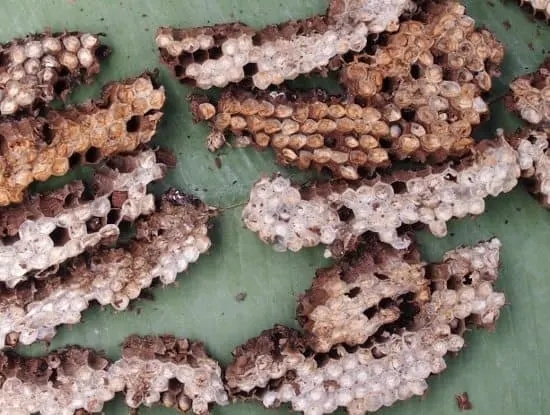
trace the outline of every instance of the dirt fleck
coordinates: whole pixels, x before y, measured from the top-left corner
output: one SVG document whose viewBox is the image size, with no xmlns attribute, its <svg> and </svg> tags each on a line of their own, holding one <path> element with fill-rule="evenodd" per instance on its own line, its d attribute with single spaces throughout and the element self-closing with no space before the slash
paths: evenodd
<svg viewBox="0 0 550 415">
<path fill-rule="evenodd" d="M 528 44 L 528 48 L 533 51 L 534 51 L 534 47 L 532 42 L 529 42 Z"/>
<path fill-rule="evenodd" d="M 466 410 L 472 410 L 473 406 L 471 402 L 469 401 L 469 397 L 467 392 L 464 392 L 460 394 L 456 394 L 455 397 L 457 404 L 458 407 L 461 411 Z"/>
<path fill-rule="evenodd" d="M 242 302 L 246 299 L 247 295 L 247 293 L 245 292 L 240 292 L 235 296 L 235 300 L 238 302 Z"/>
<path fill-rule="evenodd" d="M 502 22 L 503 25 L 507 31 L 510 30 L 510 29 L 512 26 L 509 20 L 506 20 Z"/>
<path fill-rule="evenodd" d="M 215 160 L 215 164 L 218 169 L 220 169 L 222 166 L 222 162 L 220 157 L 216 157 Z"/>
<path fill-rule="evenodd" d="M 154 295 L 152 291 L 148 289 L 143 289 L 145 290 L 142 290 L 139 296 L 140 299 L 151 301 L 154 301 L 155 299 Z"/>
<path fill-rule="evenodd" d="M 494 7 L 495 5 L 495 3 L 494 2 L 489 0 L 488 3 L 488 4 L 490 7 Z"/>
</svg>

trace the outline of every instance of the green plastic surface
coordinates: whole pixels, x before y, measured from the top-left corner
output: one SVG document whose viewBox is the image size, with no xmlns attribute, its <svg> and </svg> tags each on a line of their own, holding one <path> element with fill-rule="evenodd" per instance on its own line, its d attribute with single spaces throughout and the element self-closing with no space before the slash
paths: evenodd
<svg viewBox="0 0 550 415">
<path fill-rule="evenodd" d="M 166 113 L 155 141 L 176 151 L 179 165 L 168 176 L 167 183 L 195 194 L 211 204 L 223 208 L 223 215 L 215 221 L 212 252 L 180 277 L 177 285 L 153 290 L 155 301 L 141 300 L 134 303 L 132 311 L 117 313 L 109 308 L 92 307 L 84 313 L 83 322 L 71 328 L 62 327 L 49 349 L 75 344 L 103 349 L 111 358 L 118 358 L 120 342 L 130 333 L 161 334 L 166 332 L 203 340 L 211 354 L 225 364 L 230 361 L 233 348 L 278 322 L 294 326 L 295 296 L 309 286 L 316 268 L 327 263 L 322 257 L 322 249 L 310 249 L 297 254 L 275 252 L 242 227 L 239 216 L 252 184 L 261 174 L 279 170 L 269 152 L 258 153 L 252 149 L 225 149 L 220 153 L 221 169 L 216 167 L 215 156 L 205 149 L 206 125 L 192 125 L 186 96 L 190 91 L 171 78 L 164 67 L 159 72 L 167 93 Z M 495 332 L 475 331 L 467 334 L 467 347 L 455 358 L 448 358 L 448 369 L 441 375 L 430 378 L 430 393 L 423 399 L 414 399 L 380 411 L 383 415 L 443 415 L 459 413 L 454 395 L 464 391 L 469 393 L 476 414 L 531 415 L 550 413 L 550 307 L 550 212 L 540 206 L 520 185 L 510 194 L 488 201 L 486 213 L 479 218 L 454 221 L 450 224 L 448 237 L 439 240 L 425 233 L 418 234 L 426 260 L 438 260 L 447 249 L 496 236 L 503 241 L 501 277 L 497 286 L 505 291 L 510 304 L 502 314 Z M 154 40 L 156 28 L 164 24 L 187 27 L 239 20 L 256 27 L 324 12 L 328 0 L 3 0 L 0 4 L 0 40 L 4 41 L 49 27 L 55 30 L 71 29 L 106 33 L 105 42 L 113 47 L 114 51 L 93 86 L 80 88 L 73 96 L 73 103 L 97 95 L 102 85 L 160 66 Z M 501 99 L 510 81 L 516 76 L 536 69 L 550 45 L 550 28 L 542 21 L 533 19 L 512 0 L 469 0 L 464 2 L 477 22 L 493 30 L 508 48 L 502 75 L 489 99 L 493 101 L 491 121 L 476 131 L 476 137 L 492 137 L 499 126 L 511 131 L 519 125 L 518 120 L 504 110 Z M 259 415 L 268 412 L 255 404 L 241 404 L 215 409 L 214 414 L 235 415 Z M 105 406 L 104 414 L 124 415 L 129 412 L 119 397 Z M 45 344 L 17 349 L 24 354 L 42 354 L 49 350 Z M 140 414 L 175 414 L 174 409 L 140 409 Z M 59 185 L 70 178 L 65 177 L 34 187 L 40 189 Z M 246 291 L 246 299 L 239 303 L 234 296 Z M 289 170 L 297 179 L 305 176 Z M 271 414 L 288 412 L 283 408 Z M 315 81 L 307 80 L 306 85 L 314 85 Z"/>
</svg>

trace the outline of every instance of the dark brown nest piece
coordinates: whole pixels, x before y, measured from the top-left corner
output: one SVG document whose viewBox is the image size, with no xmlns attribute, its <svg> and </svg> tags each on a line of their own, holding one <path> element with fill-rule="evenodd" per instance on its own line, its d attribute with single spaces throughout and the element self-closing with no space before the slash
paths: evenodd
<svg viewBox="0 0 550 415">
<path fill-rule="evenodd" d="M 364 51 L 336 64 L 342 67 L 340 79 L 347 92 L 344 96 L 331 96 L 320 90 L 305 92 L 289 91 L 253 92 L 237 88 L 228 89 L 216 103 L 198 95 L 191 98 L 191 108 L 196 121 L 209 121 L 212 131 L 208 138 L 208 146 L 213 152 L 226 142 L 226 135 L 231 133 L 237 146 L 252 145 L 260 149 L 273 148 L 280 164 L 306 169 L 328 169 L 335 177 L 356 180 L 371 174 L 375 169 L 389 167 L 392 161 L 410 159 L 422 162 L 439 163 L 448 159 L 457 159 L 469 153 L 475 141 L 471 136 L 472 129 L 488 116 L 489 108 L 481 96 L 492 88 L 492 77 L 500 74 L 499 67 L 504 55 L 503 47 L 489 31 L 474 29 L 475 21 L 464 13 L 464 7 L 453 0 L 429 5 L 422 20 L 403 21 L 397 32 L 386 35 L 385 44 Z"/>
<path fill-rule="evenodd" d="M 228 401 L 221 377 L 221 369 L 217 362 L 209 357 L 202 343 L 168 335 L 164 336 L 129 336 L 122 345 L 122 359 L 113 362 L 95 351 L 75 346 L 68 347 L 43 357 L 23 357 L 13 353 L 0 353 L 0 402 L 2 414 L 19 415 L 30 415 L 36 413 L 44 415 L 67 415 L 100 413 L 105 402 L 112 400 L 117 392 L 125 392 L 127 406 L 134 408 L 156 404 L 177 408 L 183 411 L 191 410 L 198 415 L 208 415 L 210 406 L 216 404 L 225 405 Z"/>
<path fill-rule="evenodd" d="M 13 115 L 23 111 L 31 112 L 47 105 L 56 98 L 65 99 L 74 87 L 80 83 L 90 81 L 100 70 L 100 60 L 107 57 L 110 53 L 110 49 L 100 43 L 100 35 L 91 33 L 73 32 L 55 33 L 46 32 L 35 34 L 0 45 L 0 115 Z"/>
<path fill-rule="evenodd" d="M 227 388 L 234 399 L 259 399 L 269 409 L 289 402 L 293 410 L 309 415 L 329 414 L 343 406 L 350 415 L 361 415 L 425 393 L 428 387 L 426 380 L 431 374 L 441 373 L 446 367 L 444 356 L 450 352 L 458 352 L 464 345 L 463 332 L 468 323 L 477 327 L 493 329 L 501 308 L 505 303 L 504 295 L 494 291 L 493 285 L 498 276 L 500 241 L 494 239 L 469 247 L 462 247 L 446 253 L 441 263 L 427 266 L 420 259 L 415 247 L 399 252 L 388 246 L 370 241 L 363 253 L 357 253 L 328 269 L 319 270 L 311 288 L 299 301 L 298 316 L 306 334 L 281 326 L 276 326 L 234 350 L 234 360 L 226 370 Z"/>
<path fill-rule="evenodd" d="M 152 206 L 142 213 L 145 215 L 135 220 L 135 234 L 130 241 L 115 248 L 101 246 L 68 260 L 52 270 L 40 280 L 32 278 L 10 289 L 6 288 L 0 289 L 0 347 L 13 346 L 19 342 L 26 345 L 41 340 L 50 340 L 55 335 L 56 327 L 62 324 L 75 324 L 79 322 L 83 311 L 94 301 L 102 305 L 111 305 L 117 310 L 126 310 L 130 301 L 138 297 L 143 289 L 148 288 L 157 278 L 163 284 L 172 284 L 176 279 L 177 274 L 184 271 L 211 247 L 211 242 L 208 235 L 208 222 L 217 212 L 195 198 L 172 189 L 163 196 L 156 209 L 151 197 Z"/>
<path fill-rule="evenodd" d="M 44 117 L 30 117 L 17 120 L 3 120 L 0 124 L 0 206 L 21 202 L 24 196 L 24 192 L 33 180 L 44 181 L 53 176 L 60 176 L 66 174 L 71 166 L 81 162 L 96 163 L 102 159 L 121 152 L 133 151 L 141 144 L 150 141 L 162 116 L 161 109 L 165 101 L 164 88 L 156 84 L 150 74 L 146 73 L 138 77 L 122 82 L 110 84 L 104 88 L 101 100 L 61 110 L 49 110 Z"/>
<path fill-rule="evenodd" d="M 180 82 L 207 89 L 213 86 L 220 87 L 247 80 L 257 88 L 262 89 L 326 67 L 333 58 L 351 52 L 360 52 L 367 44 L 367 35 L 396 30 L 399 26 L 399 16 L 417 9 L 412 0 L 331 0 L 327 13 L 302 20 L 295 20 L 257 30 L 240 23 L 219 24 L 214 26 L 185 29 L 162 27 L 157 32 L 156 43 L 160 50 L 162 63 L 170 67 Z"/>
</svg>

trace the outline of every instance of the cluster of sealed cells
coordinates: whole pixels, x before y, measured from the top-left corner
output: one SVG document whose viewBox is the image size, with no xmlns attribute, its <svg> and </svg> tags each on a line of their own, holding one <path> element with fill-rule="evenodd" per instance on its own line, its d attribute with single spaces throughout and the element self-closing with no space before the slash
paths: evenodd
<svg viewBox="0 0 550 415">
<path fill-rule="evenodd" d="M 504 56 L 503 47 L 489 31 L 476 29 L 474 20 L 465 14 L 465 8 L 457 2 L 448 1 L 430 6 L 421 20 L 404 21 L 395 33 L 386 34 L 383 41 L 375 42 L 346 61 L 336 62 L 331 67 L 341 67 L 340 80 L 347 92 L 344 96 L 331 96 L 319 90 L 307 93 L 284 90 L 267 93 L 252 93 L 242 88 L 228 89 L 217 102 L 208 102 L 205 97 L 195 96 L 192 100 L 192 108 L 196 120 L 209 120 L 212 132 L 208 138 L 209 149 L 215 150 L 226 142 L 226 134 L 232 134 L 239 145 L 253 145 L 261 149 L 272 147 L 280 164 L 306 168 L 326 169 L 335 176 L 354 181 L 380 168 L 388 167 L 392 160 L 411 159 L 436 163 L 466 155 L 473 145 L 472 128 L 488 115 L 488 107 L 481 95 L 491 89 L 493 76 L 499 75 L 499 66 Z"/>
<path fill-rule="evenodd" d="M 30 110 L 46 105 L 55 98 L 65 98 L 73 87 L 80 82 L 87 81 L 94 75 L 99 72 L 101 59 L 109 55 L 110 51 L 108 47 L 100 43 L 99 35 L 77 32 L 67 32 L 59 34 L 46 33 L 29 36 L 23 39 L 16 39 L 0 46 L 0 56 L 2 63 L 0 67 L 0 115 L 12 115 L 22 110 Z"/>
<path fill-rule="evenodd" d="M 331 0 L 327 14 L 270 26 L 258 31 L 239 23 L 234 23 L 188 29 L 159 28 L 155 41 L 160 50 L 162 62 L 171 68 L 174 74 L 181 82 L 207 89 L 214 86 L 221 87 L 246 80 L 256 88 L 263 89 L 328 66 L 331 60 L 340 55 L 360 51 L 367 45 L 367 35 L 397 30 L 400 14 L 413 11 L 417 6 L 410 0 Z"/>
</svg>

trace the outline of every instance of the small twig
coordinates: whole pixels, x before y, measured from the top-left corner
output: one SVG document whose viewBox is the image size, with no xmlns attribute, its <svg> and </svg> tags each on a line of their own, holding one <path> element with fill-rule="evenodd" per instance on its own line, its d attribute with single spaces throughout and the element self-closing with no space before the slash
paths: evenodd
<svg viewBox="0 0 550 415">
<path fill-rule="evenodd" d="M 230 205 L 226 207 L 220 207 L 219 210 L 223 211 L 233 209 L 244 205 L 248 203 L 248 200 L 231 205 Z"/>
</svg>

